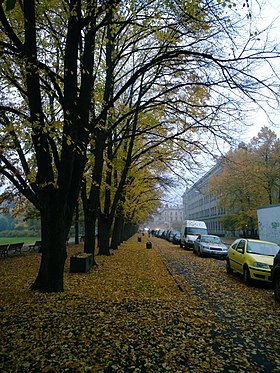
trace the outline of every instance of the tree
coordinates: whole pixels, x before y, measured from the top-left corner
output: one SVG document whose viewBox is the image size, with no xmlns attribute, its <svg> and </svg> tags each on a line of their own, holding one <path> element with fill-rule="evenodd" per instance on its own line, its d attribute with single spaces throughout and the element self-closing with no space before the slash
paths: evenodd
<svg viewBox="0 0 280 373">
<path fill-rule="evenodd" d="M 251 170 L 255 160 L 254 154 L 253 154 L 246 149 L 241 148 L 227 154 L 222 164 L 222 172 L 209 180 L 209 193 L 215 195 L 219 198 L 220 206 L 225 209 L 227 213 L 231 215 L 231 219 L 234 223 L 233 230 L 248 229 L 252 229 L 256 228 L 256 207 L 260 202 L 259 185 L 256 185 L 251 176 Z"/>
<path fill-rule="evenodd" d="M 220 206 L 227 211 L 226 216 L 222 218 L 222 222 L 225 228 L 229 228 L 232 230 L 253 230 L 258 228 L 256 207 L 277 201 L 279 197 L 279 182 L 280 178 L 279 169 L 279 141 L 274 132 L 265 127 L 263 127 L 260 133 L 250 141 L 248 145 L 242 144 L 234 151 L 230 151 L 221 162 L 222 172 L 210 179 L 209 184 L 208 192 L 217 196 L 220 202 Z"/>
<path fill-rule="evenodd" d="M 263 187 L 264 193 L 266 195 L 268 204 L 276 203 L 280 202 L 279 188 L 280 176 L 280 141 L 277 137 L 276 133 L 266 127 L 262 127 L 258 135 L 251 140 L 250 146 L 257 156 L 257 160 L 254 166 L 255 173 L 254 176 L 255 178 L 260 180 Z"/>
<path fill-rule="evenodd" d="M 10 227 L 10 222 L 8 218 L 4 216 L 0 216 L 0 231 L 8 230 Z"/>
<path fill-rule="evenodd" d="M 142 8 L 136 2 L 135 9 L 131 8 L 126 18 L 122 17 L 123 7 L 113 7 L 108 9 L 106 30 L 105 63 L 105 72 L 101 74 L 104 84 L 100 83 L 102 95 L 101 105 L 96 98 L 95 103 L 100 106 L 104 105 L 109 107 L 109 102 L 120 96 L 120 102 L 109 111 L 104 113 L 100 123 L 93 132 L 93 145 L 91 148 L 90 163 L 93 159 L 92 172 L 85 174 L 82 192 L 85 215 L 85 252 L 94 252 L 95 234 L 95 221 L 98 219 L 99 233 L 99 253 L 109 255 L 109 234 L 120 198 L 123 196 L 123 191 L 130 166 L 133 161 L 133 148 L 139 136 L 150 135 L 154 137 L 153 132 L 157 129 L 163 135 L 162 123 L 151 124 L 143 130 L 142 122 L 138 123 L 141 112 L 161 107 L 162 102 L 167 102 L 167 91 L 171 95 L 169 87 L 164 84 L 160 93 L 159 90 L 159 81 L 165 74 L 170 75 L 170 67 L 165 73 L 166 53 L 167 45 L 174 45 L 174 40 L 159 39 L 157 28 L 154 32 L 151 25 L 156 11 L 160 16 L 161 8 L 159 13 L 155 7 L 151 6 L 153 17 L 148 15 L 143 21 L 142 14 Z M 122 169 L 113 167 L 113 159 L 123 157 Z M 128 149 L 121 157 L 117 155 L 116 150 Z M 130 31 L 132 14 L 135 18 L 134 30 Z M 173 138 L 175 134 L 165 135 L 164 140 Z M 155 44 L 151 47 L 152 34 L 155 34 Z M 137 27 L 136 23 L 140 22 L 139 33 L 135 31 Z M 158 144 L 163 143 L 163 138 L 159 136 Z M 140 45 L 146 37 L 145 45 Z M 150 59 L 146 58 L 150 50 Z M 116 175 L 119 175 L 118 179 L 116 187 Z M 153 142 L 152 149 L 157 145 Z M 103 67 L 98 65 L 100 71 Z M 151 11 L 146 6 L 147 12 Z"/>
<path fill-rule="evenodd" d="M 22 5 L 17 3 L 12 9 L 5 11 L 1 2 L 0 17 L 2 36 L 0 41 L 2 62 L 6 65 L 1 74 L 1 85 L 7 95 L 6 103 L 0 107 L 1 111 L 2 141 L 0 154 L 1 164 L 1 172 L 41 213 L 42 255 L 40 270 L 32 288 L 44 292 L 54 292 L 63 291 L 63 273 L 66 256 L 66 241 L 79 191 L 86 158 L 86 150 L 91 128 L 89 121 L 91 94 L 93 87 L 93 56 L 94 22 L 99 12 L 94 3 L 84 5 L 78 0 L 73 0 L 61 6 L 55 2 L 45 2 L 41 8 L 32 0 L 26 0 Z"/>
<path fill-rule="evenodd" d="M 148 220 L 148 217 L 156 210 L 160 203 L 165 187 L 166 179 L 162 175 L 164 170 L 164 166 L 159 158 L 164 154 L 159 152 L 158 157 L 155 157 L 150 148 L 145 156 L 136 157 L 130 167 L 126 181 L 122 188 L 121 196 L 118 202 L 114 220 L 111 244 L 111 248 L 115 249 L 127 236 L 126 230 L 130 229 L 131 226 L 136 228 L 141 224 Z"/>
<path fill-rule="evenodd" d="M 120 209 L 119 199 L 124 198 L 123 191 L 130 166 L 133 161 L 132 153 L 135 142 L 139 141 L 139 137 L 146 136 L 145 152 L 165 142 L 171 144 L 172 140 L 186 133 L 192 126 L 183 120 L 179 129 L 179 115 L 184 113 L 185 109 L 179 107 L 187 105 L 193 117 L 198 115 L 202 118 L 206 111 L 204 106 L 209 94 L 206 86 L 199 86 L 186 80 L 186 75 L 191 75 L 191 80 L 197 77 L 193 68 L 189 72 L 179 67 L 182 63 L 179 50 L 174 52 L 185 32 L 175 32 L 169 18 L 174 16 L 168 7 L 162 5 L 158 7 L 158 2 L 154 2 L 144 7 L 136 2 L 124 12 L 122 5 L 113 7 L 108 9 L 106 30 L 105 63 L 105 71 L 101 75 L 104 81 L 104 86 L 100 83 L 102 95 L 102 105 L 109 107 L 109 102 L 120 96 L 120 103 L 104 115 L 102 122 L 93 133 L 94 146 L 92 147 L 93 163 L 91 176 L 84 179 L 89 181 L 83 183 L 83 197 L 86 222 L 85 251 L 94 253 L 95 233 L 95 223 L 98 218 L 99 234 L 99 252 L 109 256 L 109 234 L 117 207 Z M 129 142 L 127 155 L 122 156 L 126 159 L 122 170 L 112 169 L 113 158 L 117 156 L 113 146 L 116 142 L 120 144 L 124 141 Z M 143 120 L 138 123 L 142 113 L 153 112 L 154 116 L 156 111 L 161 112 L 162 120 L 143 127 Z M 191 13 L 185 15 L 195 29 L 207 28 L 201 18 L 195 19 Z M 117 186 L 112 187 L 112 182 L 116 183 L 116 177 L 112 178 L 113 173 L 120 175 Z M 179 100 L 176 96 L 178 89 L 185 86 L 185 93 L 181 92 Z M 173 73 L 178 78 L 170 85 L 170 77 Z M 103 200 L 101 197 L 102 185 L 105 186 Z M 122 146 L 114 145 L 118 150 Z M 146 13 L 143 19 L 143 8 Z M 172 64 L 166 62 L 174 60 Z M 111 192 L 115 188 L 114 196 Z M 101 106 L 96 99 L 97 105 Z M 177 125 L 178 129 L 174 130 Z"/>
</svg>

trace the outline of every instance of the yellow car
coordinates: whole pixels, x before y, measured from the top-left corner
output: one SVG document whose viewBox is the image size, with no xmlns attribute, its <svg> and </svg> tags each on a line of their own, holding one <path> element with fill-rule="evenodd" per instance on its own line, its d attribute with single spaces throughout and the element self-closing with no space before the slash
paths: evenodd
<svg viewBox="0 0 280 373">
<path fill-rule="evenodd" d="M 251 283 L 251 280 L 258 280 L 267 282 L 271 282 L 271 269 L 273 265 L 273 260 L 280 248 L 277 244 L 270 242 L 258 240 L 240 238 L 234 241 L 228 250 L 228 254 L 226 260 L 226 267 L 227 273 L 231 274 L 235 271 L 243 275 L 244 283 L 248 285 Z"/>
</svg>

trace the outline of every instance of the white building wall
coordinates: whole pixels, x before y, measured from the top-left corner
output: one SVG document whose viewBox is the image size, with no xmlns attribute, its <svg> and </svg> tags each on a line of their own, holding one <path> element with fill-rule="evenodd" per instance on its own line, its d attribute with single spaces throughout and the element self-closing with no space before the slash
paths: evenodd
<svg viewBox="0 0 280 373">
<path fill-rule="evenodd" d="M 201 220 L 205 222 L 207 226 L 209 233 L 213 234 L 222 235 L 226 234 L 225 230 L 221 227 L 220 219 L 225 213 L 225 211 L 219 207 L 219 200 L 214 196 L 208 194 L 207 191 L 208 181 L 210 177 L 221 172 L 222 168 L 220 164 L 217 164 L 200 179 L 190 188 L 187 188 L 183 196 L 183 202 L 184 220 L 190 219 L 191 220 Z"/>
</svg>

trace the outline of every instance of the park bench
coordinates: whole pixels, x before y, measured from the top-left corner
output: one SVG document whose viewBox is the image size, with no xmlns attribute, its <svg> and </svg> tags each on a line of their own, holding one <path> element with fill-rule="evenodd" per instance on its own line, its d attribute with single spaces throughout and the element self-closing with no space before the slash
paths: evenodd
<svg viewBox="0 0 280 373">
<path fill-rule="evenodd" d="M 9 250 L 13 250 L 15 255 L 17 252 L 21 254 L 21 251 L 23 247 L 24 243 L 25 242 L 20 242 L 22 243 L 13 243 L 9 244 L 8 250 L 11 251 Z"/>
<path fill-rule="evenodd" d="M 21 243 L 17 243 L 5 244 L 0 245 L 0 256 L 7 257 L 8 257 L 9 252 L 10 250 L 13 251 L 14 254 L 19 253 L 21 254 L 21 251 L 23 247 L 24 243 L 22 241 Z"/>
<path fill-rule="evenodd" d="M 42 241 L 40 239 L 39 241 L 35 241 L 35 243 L 31 245 L 28 246 L 28 251 L 35 250 L 33 251 L 38 250 L 40 253 Z"/>
<path fill-rule="evenodd" d="M 6 257 L 8 256 L 9 244 L 1 244 L 0 247 L 0 256 Z"/>
</svg>

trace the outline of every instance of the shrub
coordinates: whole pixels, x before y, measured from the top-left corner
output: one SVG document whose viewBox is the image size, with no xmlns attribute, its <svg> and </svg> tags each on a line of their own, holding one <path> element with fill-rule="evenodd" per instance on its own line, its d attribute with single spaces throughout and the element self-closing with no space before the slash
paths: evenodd
<svg viewBox="0 0 280 373">
<path fill-rule="evenodd" d="M 38 237 L 38 232 L 37 232 L 30 230 L 5 230 L 0 232 L 0 237 Z"/>
</svg>

